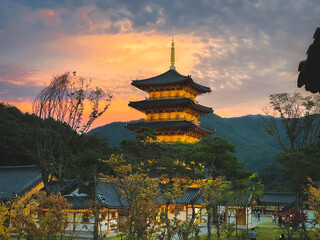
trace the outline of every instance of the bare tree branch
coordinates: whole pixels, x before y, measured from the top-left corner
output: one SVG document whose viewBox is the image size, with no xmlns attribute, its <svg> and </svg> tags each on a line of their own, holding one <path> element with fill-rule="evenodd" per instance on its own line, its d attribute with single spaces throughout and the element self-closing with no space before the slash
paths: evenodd
<svg viewBox="0 0 320 240">
<path fill-rule="evenodd" d="M 82 135 L 88 132 L 93 122 L 105 112 L 110 105 L 112 95 L 107 95 L 100 87 L 91 88 L 91 79 L 83 77 L 79 77 L 68 72 L 54 77 L 50 85 L 42 90 L 35 99 L 33 103 L 33 112 L 42 119 L 37 122 L 37 144 L 39 161 L 43 176 L 43 181 L 46 187 L 51 180 L 54 173 L 61 177 L 64 166 L 66 166 L 69 157 L 72 152 L 77 140 Z M 89 110 L 89 116 L 84 116 L 85 109 Z"/>
</svg>

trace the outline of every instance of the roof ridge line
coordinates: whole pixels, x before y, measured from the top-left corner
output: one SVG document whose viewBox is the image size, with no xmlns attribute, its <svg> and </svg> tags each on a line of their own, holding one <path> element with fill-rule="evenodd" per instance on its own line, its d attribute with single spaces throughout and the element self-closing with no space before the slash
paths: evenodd
<svg viewBox="0 0 320 240">
<path fill-rule="evenodd" d="M 15 166 L 0 166 L 0 169 L 4 169 L 17 168 L 30 168 L 39 167 L 40 169 L 40 166 L 38 165 L 19 165 Z"/>
<path fill-rule="evenodd" d="M 138 80 L 140 79 L 133 80 L 131 80 L 135 82 L 137 81 L 141 81 L 150 80 L 161 76 L 164 75 L 169 72 L 172 72 L 179 76 L 192 79 L 191 76 L 192 75 L 183 75 L 178 72 L 178 71 L 171 69 L 170 69 L 165 72 L 160 74 L 153 77 L 142 79 Z"/>
<path fill-rule="evenodd" d="M 33 179 L 33 181 L 31 181 L 19 189 L 18 189 L 16 193 L 19 194 L 23 193 L 27 189 L 31 186 L 35 185 L 37 182 L 41 183 L 42 181 L 42 174 L 40 173 L 39 172 L 38 176 Z"/>
</svg>

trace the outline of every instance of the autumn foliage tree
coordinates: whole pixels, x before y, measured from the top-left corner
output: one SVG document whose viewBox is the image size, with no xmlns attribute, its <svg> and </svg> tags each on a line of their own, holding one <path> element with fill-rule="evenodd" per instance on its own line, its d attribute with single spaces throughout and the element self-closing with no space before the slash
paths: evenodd
<svg viewBox="0 0 320 240">
<path fill-rule="evenodd" d="M 39 205 L 39 202 L 35 198 L 31 197 L 24 197 L 15 199 L 9 207 L 10 209 L 10 224 L 12 228 L 14 233 L 17 234 L 19 240 L 22 237 L 35 238 L 39 237 L 40 232 L 36 224 L 35 220 Z"/>
<path fill-rule="evenodd" d="M 10 206 L 9 202 L 0 202 L 0 239 L 7 240 L 9 240 L 13 230 L 12 226 L 10 226 Z"/>
<path fill-rule="evenodd" d="M 134 173 L 131 164 L 127 164 L 122 155 L 111 155 L 110 159 L 102 161 L 106 164 L 113 170 L 113 176 L 102 175 L 102 181 L 112 185 L 117 193 L 120 201 L 126 207 L 127 215 L 127 221 L 119 230 L 125 234 L 125 239 L 132 240 L 137 240 L 150 239 L 155 233 L 157 229 L 157 218 L 160 208 L 160 204 L 156 201 L 159 194 L 158 181 L 151 179 L 146 172 L 141 169 L 136 169 Z"/>
<path fill-rule="evenodd" d="M 230 196 L 227 192 L 231 189 L 230 181 L 223 180 L 221 176 L 214 179 L 212 177 L 200 180 L 200 186 L 204 201 L 202 206 L 206 209 L 208 218 L 207 223 L 207 228 L 208 234 L 207 238 L 210 240 L 211 238 L 211 222 L 213 222 L 217 230 L 217 236 L 219 240 L 220 238 L 221 230 L 220 221 L 222 217 L 221 212 L 219 206 L 223 205 Z"/>
<path fill-rule="evenodd" d="M 1 239 L 10 239 L 11 234 L 16 234 L 17 238 L 26 237 L 34 238 L 38 237 L 38 231 L 35 220 L 39 204 L 34 198 L 22 197 L 24 198 L 18 198 L 14 200 L 3 202 L 1 202 L 0 209 L 1 207 L 0 216 L 1 223 L 0 228 L 0 233 Z"/>
<path fill-rule="evenodd" d="M 1 239 L 9 239 L 12 234 L 16 235 L 18 239 L 24 238 L 31 239 L 44 239 L 50 237 L 51 239 L 62 238 L 68 225 L 66 210 L 72 207 L 61 195 L 50 194 L 48 195 L 44 192 L 39 192 L 31 196 L 25 196 L 9 201 L 0 203 L 0 233 Z"/>
<path fill-rule="evenodd" d="M 160 229 L 161 230 L 157 235 L 157 239 L 162 240 L 170 240 L 184 227 L 185 231 L 184 231 L 182 239 L 187 239 L 190 234 L 194 232 L 193 230 L 193 226 L 190 228 L 187 223 L 184 224 L 178 217 L 179 213 L 180 215 L 179 203 L 176 204 L 176 199 L 180 198 L 185 193 L 187 181 L 181 178 L 174 181 L 165 175 L 160 178 L 160 189 L 162 204 L 162 208 L 159 217 L 160 223 L 164 223 L 163 224 Z M 171 214 L 172 218 L 169 218 Z"/>
<path fill-rule="evenodd" d="M 308 193 L 309 198 L 308 199 L 308 203 L 314 214 L 314 218 L 312 224 L 309 234 L 312 238 L 313 239 L 320 239 L 320 193 L 319 184 L 314 183 L 310 178 L 309 180 Z"/>
<path fill-rule="evenodd" d="M 40 192 L 36 194 L 36 200 L 39 204 L 38 209 L 43 209 L 43 214 L 40 214 L 38 222 L 38 230 L 40 230 L 40 235 L 44 238 L 51 237 L 51 239 L 57 239 L 55 238 L 63 239 L 64 234 L 66 229 L 68 225 L 68 214 L 66 210 L 71 209 L 72 205 L 68 203 L 64 197 L 59 194 L 55 194 L 51 193 L 48 195 L 44 192 Z"/>
</svg>

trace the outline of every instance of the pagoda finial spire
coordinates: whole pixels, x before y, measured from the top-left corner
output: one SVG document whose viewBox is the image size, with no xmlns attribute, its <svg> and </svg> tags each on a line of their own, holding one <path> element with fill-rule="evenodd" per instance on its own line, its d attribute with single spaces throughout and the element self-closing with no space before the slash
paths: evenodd
<svg viewBox="0 0 320 240">
<path fill-rule="evenodd" d="M 172 70 L 176 70 L 175 63 L 175 54 L 174 41 L 174 37 L 172 37 L 171 52 L 171 62 L 170 69 Z"/>
</svg>

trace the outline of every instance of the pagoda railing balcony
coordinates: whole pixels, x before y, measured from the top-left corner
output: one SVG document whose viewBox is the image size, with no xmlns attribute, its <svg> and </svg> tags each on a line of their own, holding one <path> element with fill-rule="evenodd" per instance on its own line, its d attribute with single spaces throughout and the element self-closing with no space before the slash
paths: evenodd
<svg viewBox="0 0 320 240">
<path fill-rule="evenodd" d="M 191 121 L 196 124 L 199 125 L 199 122 L 195 120 L 188 119 L 187 117 L 178 117 L 174 118 L 165 118 L 151 119 L 147 119 L 143 120 L 146 122 L 159 121 L 180 121 L 184 120 Z"/>
<path fill-rule="evenodd" d="M 175 99 L 188 98 L 192 98 L 189 96 L 184 95 L 181 95 L 177 96 L 167 96 L 151 97 L 145 97 L 145 100 L 150 100 L 165 99 Z M 194 102 L 198 104 L 198 101 L 194 99 L 193 98 Z"/>
<path fill-rule="evenodd" d="M 184 95 L 178 95 L 180 96 L 167 96 L 153 97 L 147 97 L 144 99 L 149 100 L 164 99 L 178 99 L 187 97 Z"/>
</svg>

